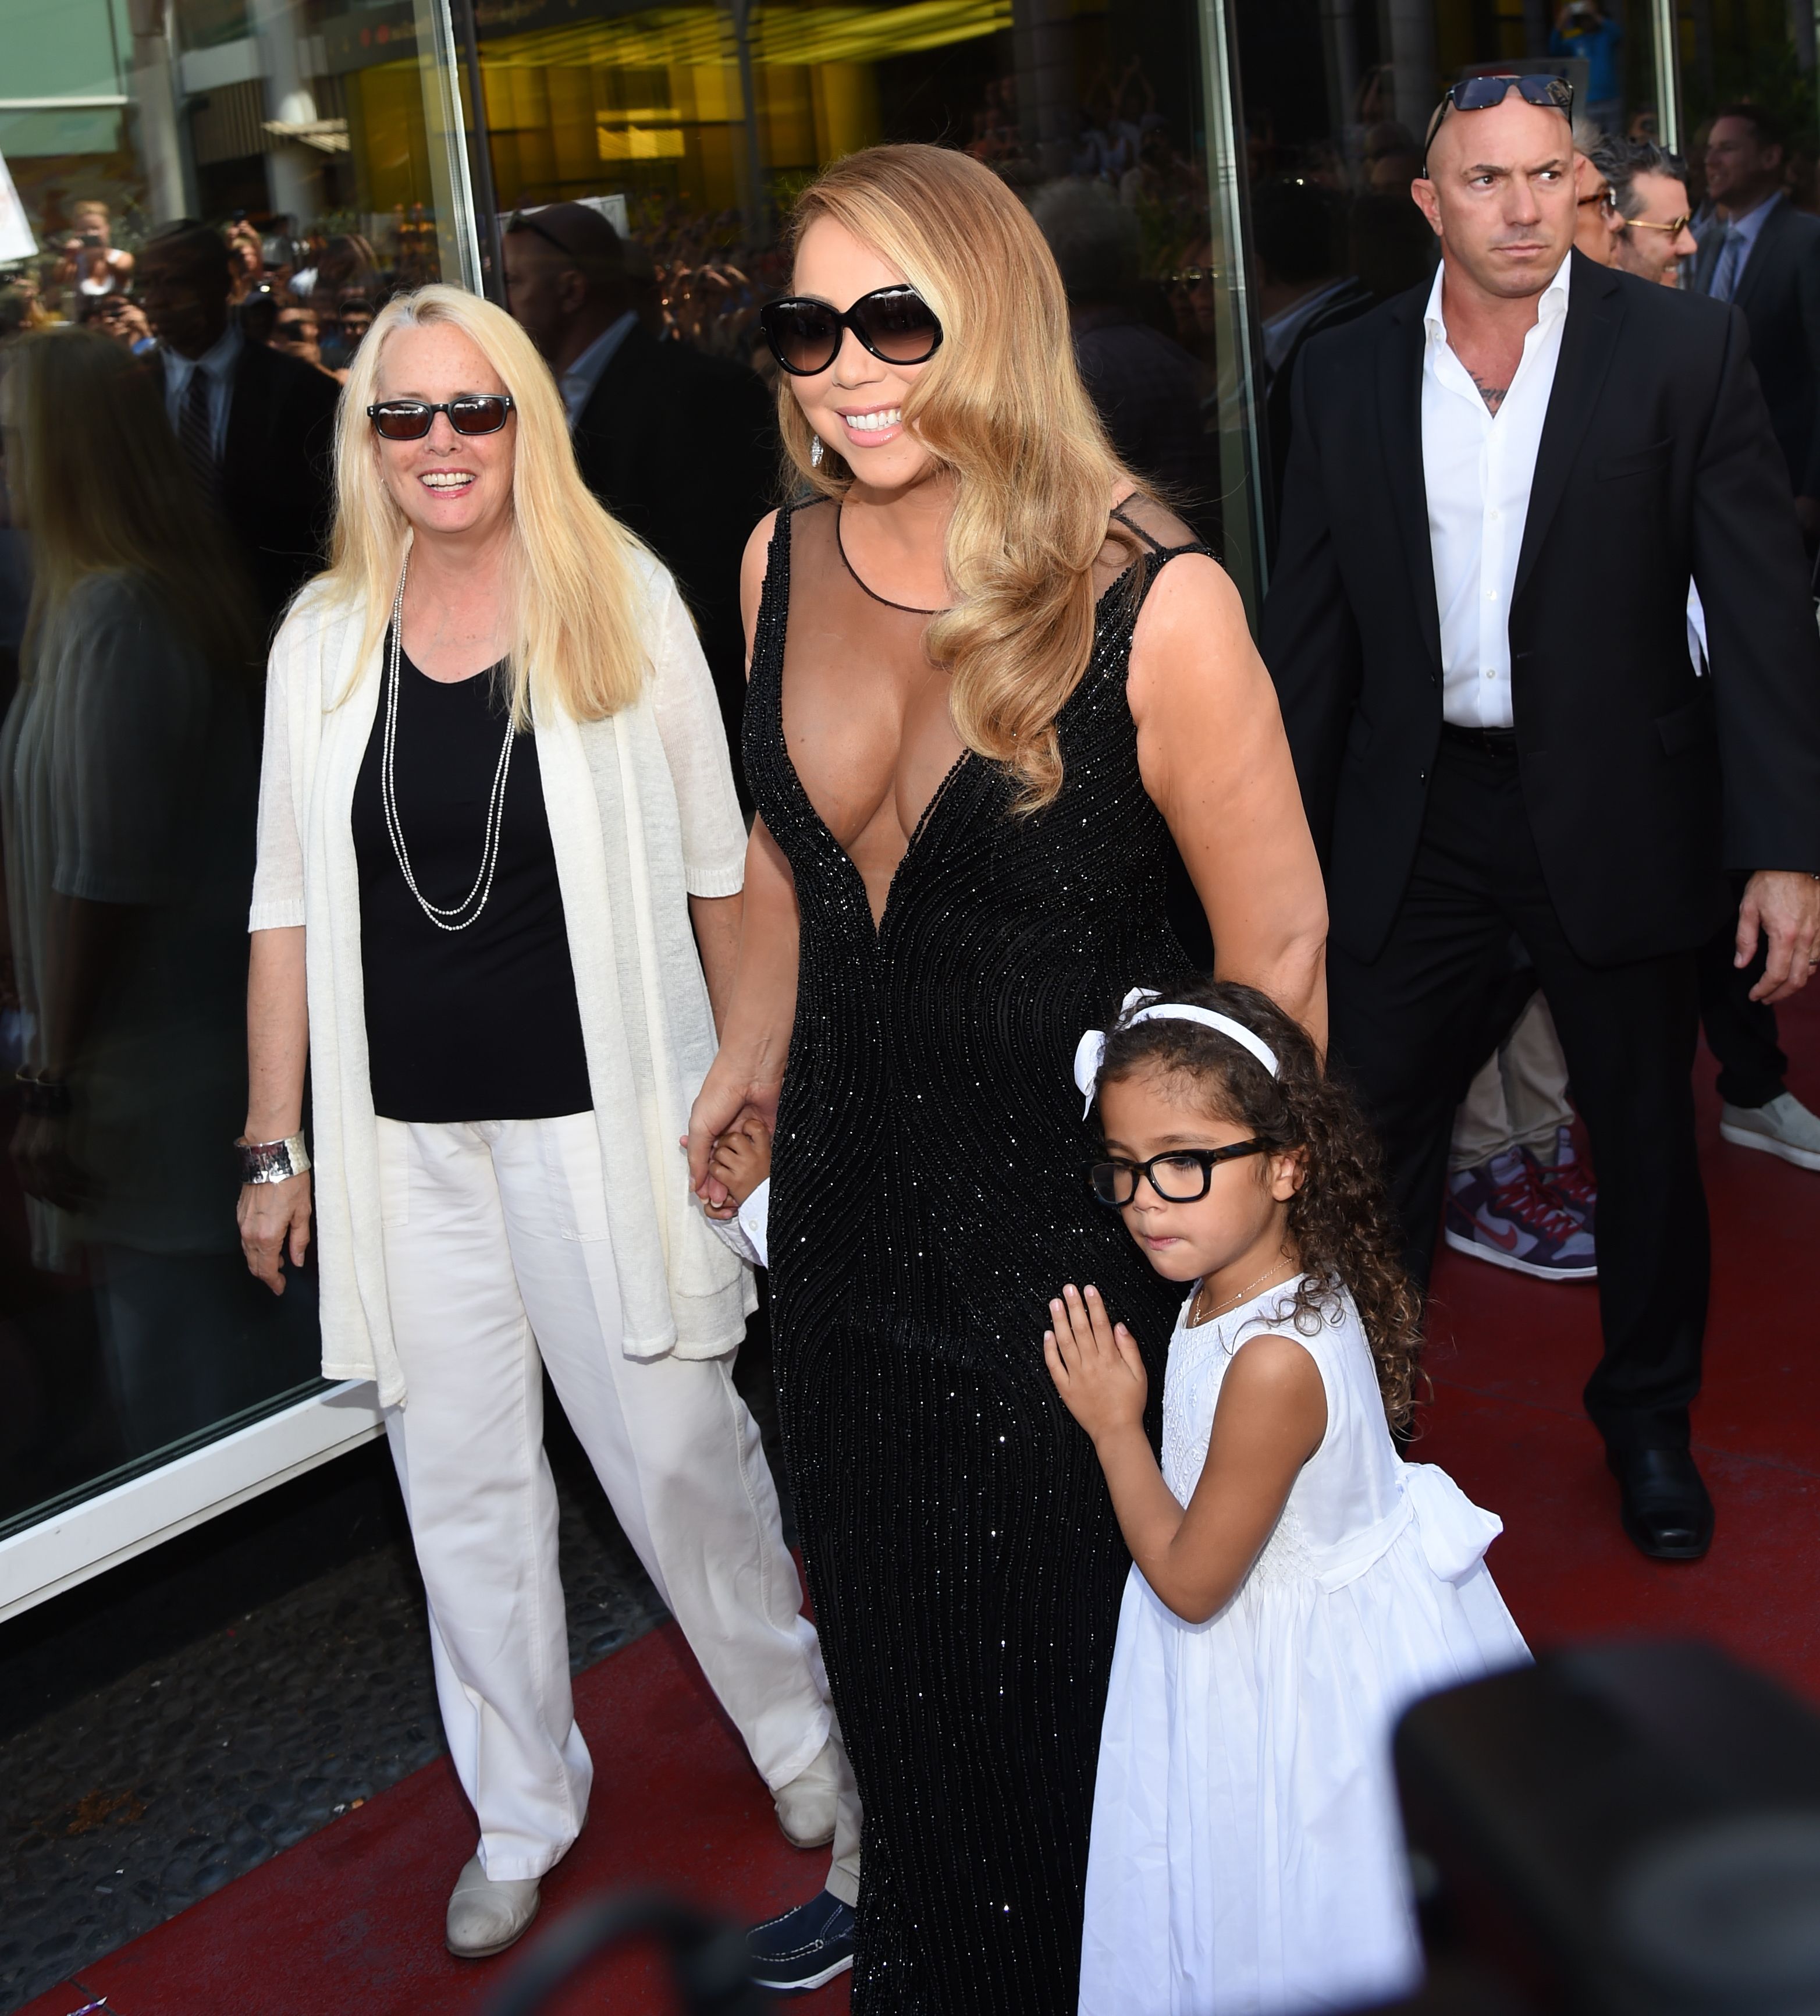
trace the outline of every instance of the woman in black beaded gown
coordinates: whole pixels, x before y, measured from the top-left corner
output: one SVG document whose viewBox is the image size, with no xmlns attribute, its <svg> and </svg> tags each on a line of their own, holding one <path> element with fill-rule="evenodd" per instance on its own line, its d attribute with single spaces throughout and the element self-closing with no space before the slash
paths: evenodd
<svg viewBox="0 0 1820 2016">
<path fill-rule="evenodd" d="M 1071 1084 L 1074 1046 L 1133 984 L 1165 984 L 1187 964 L 1164 914 L 1172 839 L 1209 913 L 1221 974 L 1260 985 L 1321 1032 L 1325 905 L 1274 696 L 1225 575 L 1114 459 L 1075 375 L 1059 277 L 1027 214 L 988 170 L 945 149 L 893 146 L 847 157 L 806 193 L 797 215 L 793 297 L 769 311 L 786 443 L 816 494 L 757 528 L 744 581 L 751 654 L 744 754 L 761 817 L 750 848 L 740 972 L 719 1056 L 695 1108 L 691 1157 L 704 1197 L 711 1139 L 748 1108 L 775 1122 L 770 1243 L 779 1410 L 818 1623 L 865 1810 L 855 2011 L 1063 2016 L 1075 2006 L 1087 1838 L 1101 1716 L 1127 1557 L 1092 1450 L 1055 1401 L 1040 1349 L 1047 1300 L 1066 1281 L 1094 1280 L 1151 1353 L 1156 1395 L 1175 1301 L 1084 1180 L 1092 1139 Z"/>
</svg>

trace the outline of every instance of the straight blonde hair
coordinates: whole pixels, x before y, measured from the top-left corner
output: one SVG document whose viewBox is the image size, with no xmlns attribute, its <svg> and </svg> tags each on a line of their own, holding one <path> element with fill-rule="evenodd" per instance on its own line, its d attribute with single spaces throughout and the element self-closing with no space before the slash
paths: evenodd
<svg viewBox="0 0 1820 2016">
<path fill-rule="evenodd" d="M 1083 677 L 1092 650 L 1095 613 L 1093 567 L 1109 537 L 1108 509 L 1120 488 L 1144 490 L 1117 456 L 1077 370 L 1063 281 L 1040 229 L 1004 182 L 965 153 L 908 143 L 864 149 L 833 164 L 802 193 L 791 220 L 792 249 L 816 220 L 829 218 L 897 268 L 940 318 L 944 339 L 905 401 L 904 421 L 955 481 L 956 500 L 946 538 L 946 565 L 959 599 L 927 627 L 926 650 L 951 675 L 950 712 L 962 742 L 1017 779 L 1020 812 L 1050 804 L 1061 790 L 1063 769 L 1056 718 Z M 812 460 L 813 430 L 787 385 L 779 388 L 780 427 L 787 454 L 803 479 L 826 497 L 842 497 L 854 480 L 851 466 L 828 444 L 818 466 Z M 1135 550 L 1115 524 L 1111 535 Z"/>
<path fill-rule="evenodd" d="M 448 326 L 472 341 L 513 397 L 515 432 L 509 581 L 516 601 L 509 660 L 512 718 L 522 729 L 533 719 L 532 695 L 548 696 L 577 721 L 601 720 L 636 702 L 643 689 L 649 659 L 641 620 L 645 600 L 635 567 L 642 545 L 602 508 L 580 477 L 560 398 L 549 367 L 518 324 L 499 307 L 454 287 L 437 283 L 394 298 L 380 310 L 351 367 L 337 417 L 335 515 L 329 569 L 318 580 L 337 600 L 365 607 L 366 628 L 358 663 L 364 666 L 389 622 L 411 528 L 380 477 L 379 448 L 365 409 L 376 401 L 386 343 L 401 328 Z"/>
<path fill-rule="evenodd" d="M 163 373 L 98 332 L 59 327 L 22 335 L 5 347 L 3 403 L 8 432 L 9 477 L 23 527 L 31 534 L 33 581 L 20 671 L 28 682 L 73 593 L 85 579 L 103 573 L 131 577 L 146 590 L 218 675 L 249 679 L 257 668 L 257 622 L 250 584 L 217 515 L 197 486 L 166 416 Z"/>
</svg>

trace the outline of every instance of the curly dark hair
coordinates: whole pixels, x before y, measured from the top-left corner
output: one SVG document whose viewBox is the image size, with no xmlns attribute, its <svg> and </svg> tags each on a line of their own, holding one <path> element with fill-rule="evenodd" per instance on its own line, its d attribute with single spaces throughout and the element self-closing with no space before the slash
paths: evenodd
<svg viewBox="0 0 1820 2016">
<path fill-rule="evenodd" d="M 1279 1153 L 1302 1151 L 1304 1178 L 1288 1207 L 1288 1229 L 1305 1276 L 1273 1319 L 1307 1330 L 1322 1323 L 1338 1291 L 1351 1291 L 1372 1352 L 1386 1415 L 1393 1428 L 1408 1423 L 1413 1412 L 1421 1345 L 1420 1301 L 1401 1262 L 1399 1240 L 1383 1185 L 1377 1144 L 1348 1091 L 1325 1073 L 1307 1033 L 1264 994 L 1246 985 L 1199 978 L 1171 987 L 1165 999 L 1218 1011 L 1253 1031 L 1275 1053 L 1281 1075 L 1274 1080 L 1261 1063 L 1233 1041 L 1198 1024 L 1172 1018 L 1133 1025 L 1124 1013 L 1108 1031 L 1100 1087 L 1151 1068 L 1190 1079 L 1209 1113 L 1243 1127 Z"/>
</svg>

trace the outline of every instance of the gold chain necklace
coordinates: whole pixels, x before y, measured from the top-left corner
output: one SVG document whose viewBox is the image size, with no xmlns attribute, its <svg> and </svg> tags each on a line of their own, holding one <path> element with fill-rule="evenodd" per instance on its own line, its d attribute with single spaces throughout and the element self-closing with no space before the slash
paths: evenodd
<svg viewBox="0 0 1820 2016">
<path fill-rule="evenodd" d="M 1238 1295 L 1217 1309 L 1200 1316 L 1191 1316 L 1191 1327 L 1199 1327 L 1213 1321 L 1239 1307 L 1257 1290 L 1269 1283 L 1270 1278 L 1284 1264 L 1280 1259 L 1239 1292 Z M 1196 1302 L 1204 1291 L 1204 1286 L 1201 1291 L 1197 1291 Z"/>
</svg>

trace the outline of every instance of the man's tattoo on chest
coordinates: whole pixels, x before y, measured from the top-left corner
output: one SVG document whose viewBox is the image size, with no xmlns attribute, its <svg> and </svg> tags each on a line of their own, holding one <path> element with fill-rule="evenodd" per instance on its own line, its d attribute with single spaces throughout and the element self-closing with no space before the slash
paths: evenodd
<svg viewBox="0 0 1820 2016">
<path fill-rule="evenodd" d="M 1489 411 L 1495 416 L 1507 394 L 1509 387 L 1498 387 L 1489 385 L 1475 373 L 1471 373 L 1473 381 Z"/>
</svg>

